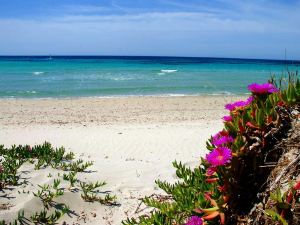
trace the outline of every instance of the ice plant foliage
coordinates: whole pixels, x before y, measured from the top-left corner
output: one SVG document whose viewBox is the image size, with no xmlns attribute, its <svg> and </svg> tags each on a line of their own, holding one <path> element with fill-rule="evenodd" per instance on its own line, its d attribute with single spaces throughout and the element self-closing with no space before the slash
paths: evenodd
<svg viewBox="0 0 300 225">
<path fill-rule="evenodd" d="M 290 106 L 300 104 L 300 82 L 298 78 L 290 81 L 285 87 L 280 81 L 280 88 L 277 89 L 276 81 L 264 84 L 252 84 L 247 87 L 253 93 L 247 100 L 226 104 L 225 108 L 229 110 L 230 114 L 223 117 L 224 129 L 213 136 L 207 142 L 208 153 L 205 158 L 201 158 L 201 165 L 192 170 L 181 163 L 174 162 L 173 164 L 176 169 L 176 174 L 181 181 L 170 184 L 164 181 L 157 180 L 156 185 L 167 193 L 167 196 L 147 197 L 143 199 L 143 203 L 155 209 L 152 213 L 123 221 L 123 225 L 171 225 L 175 224 L 198 225 L 236 224 L 240 215 L 246 215 L 254 205 L 250 205 L 257 200 L 257 190 L 261 188 L 265 181 L 260 175 L 262 171 L 269 148 L 274 144 L 267 136 L 271 130 L 283 126 L 283 120 L 287 117 L 277 110 L 288 111 Z M 299 192 L 300 182 L 295 185 L 293 192 Z"/>
<path fill-rule="evenodd" d="M 217 148 L 213 150 L 213 151 L 206 155 L 206 159 L 211 165 L 215 167 L 217 166 L 221 166 L 225 165 L 229 163 L 232 157 L 232 153 L 230 149 L 226 147 L 217 147 Z"/>
<path fill-rule="evenodd" d="M 252 96 L 250 97 L 245 101 L 237 101 L 233 103 L 229 103 L 225 105 L 225 109 L 230 110 L 228 111 L 233 111 L 239 108 L 242 108 L 250 105 L 254 98 Z"/>
<path fill-rule="evenodd" d="M 262 84 L 253 83 L 248 86 L 248 89 L 254 94 L 268 94 L 276 92 L 280 91 L 274 86 L 274 85 L 270 83 L 266 83 Z"/>
<path fill-rule="evenodd" d="M 203 221 L 202 218 L 201 218 L 197 216 L 194 216 L 190 217 L 190 218 L 186 224 L 187 225 L 203 225 Z"/>
</svg>

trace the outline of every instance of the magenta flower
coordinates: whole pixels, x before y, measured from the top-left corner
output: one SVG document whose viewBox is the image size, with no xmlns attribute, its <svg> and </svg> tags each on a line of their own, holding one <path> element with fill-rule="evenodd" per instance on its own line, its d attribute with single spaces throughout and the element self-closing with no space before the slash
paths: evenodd
<svg viewBox="0 0 300 225">
<path fill-rule="evenodd" d="M 190 217 L 188 221 L 185 225 L 203 225 L 203 221 L 201 217 L 195 216 L 191 216 L 193 217 Z"/>
<path fill-rule="evenodd" d="M 270 83 L 266 83 L 262 84 L 253 83 L 248 86 L 248 88 L 252 93 L 257 94 L 265 94 L 277 92 L 279 91 L 274 85 Z"/>
<path fill-rule="evenodd" d="M 218 147 L 213 150 L 213 151 L 206 155 L 206 159 L 213 167 L 220 166 L 224 165 L 230 162 L 232 157 L 232 153 L 230 149 L 226 147 Z"/>
<path fill-rule="evenodd" d="M 233 142 L 233 138 L 230 136 L 221 136 L 223 137 L 219 137 L 218 139 L 213 140 L 213 141 L 212 143 L 216 146 L 220 146 Z"/>
<path fill-rule="evenodd" d="M 208 176 L 212 176 L 215 172 L 216 174 L 217 168 L 215 167 L 210 167 L 208 169 L 207 167 L 206 175 Z"/>
<path fill-rule="evenodd" d="M 248 97 L 246 101 L 247 105 L 250 105 L 254 99 L 254 98 L 255 97 L 252 96 Z"/>
<path fill-rule="evenodd" d="M 212 144 L 214 144 L 216 146 L 220 146 L 230 143 L 234 141 L 234 139 L 226 133 L 221 131 L 222 132 L 220 132 L 216 134 L 212 137 Z"/>
<path fill-rule="evenodd" d="M 228 111 L 232 111 L 236 108 L 235 103 L 229 103 L 225 105 L 225 109 L 230 110 Z"/>
<path fill-rule="evenodd" d="M 229 122 L 232 121 L 232 116 L 224 116 L 223 119 L 225 122 Z"/>
<path fill-rule="evenodd" d="M 254 99 L 254 97 L 252 96 L 250 97 L 245 101 L 238 101 L 233 103 L 229 103 L 225 105 L 225 109 L 230 110 L 228 111 L 233 111 L 237 108 L 240 108 L 245 107 L 251 104 L 251 103 Z"/>
</svg>

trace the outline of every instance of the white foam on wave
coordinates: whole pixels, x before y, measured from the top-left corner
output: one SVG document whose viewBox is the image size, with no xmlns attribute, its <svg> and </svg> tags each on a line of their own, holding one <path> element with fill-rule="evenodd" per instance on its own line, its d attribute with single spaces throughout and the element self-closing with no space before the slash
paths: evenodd
<svg viewBox="0 0 300 225">
<path fill-rule="evenodd" d="M 161 70 L 161 73 L 173 73 L 179 71 L 177 70 L 173 69 L 175 70 L 169 69 L 165 70 Z"/>
<path fill-rule="evenodd" d="M 185 94 L 166 94 L 161 96 L 165 97 L 163 96 L 170 97 L 180 97 L 189 96 Z"/>
<path fill-rule="evenodd" d="M 227 91 L 223 91 L 221 92 L 217 92 L 210 94 L 215 96 L 224 95 L 235 95 L 231 92 Z"/>
<path fill-rule="evenodd" d="M 119 81 L 133 80 L 135 78 L 127 77 L 112 77 L 114 78 L 110 78 L 110 80 Z"/>
<path fill-rule="evenodd" d="M 45 73 L 41 71 L 37 71 L 32 73 L 34 74 L 32 75 L 40 75 Z"/>
<path fill-rule="evenodd" d="M 34 91 L 26 91 L 26 93 L 32 94 L 36 94 L 38 92 Z"/>
</svg>

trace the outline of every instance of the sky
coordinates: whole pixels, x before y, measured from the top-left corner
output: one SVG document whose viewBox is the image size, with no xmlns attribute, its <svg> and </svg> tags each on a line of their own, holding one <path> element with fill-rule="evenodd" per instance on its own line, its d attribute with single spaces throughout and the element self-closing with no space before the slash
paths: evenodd
<svg viewBox="0 0 300 225">
<path fill-rule="evenodd" d="M 287 59 L 300 59 L 300 0 L 146 0 L 0 0 L 0 55 L 121 55 L 164 56 L 186 56 L 283 59 L 285 58 L 285 48 L 287 55 Z"/>
</svg>

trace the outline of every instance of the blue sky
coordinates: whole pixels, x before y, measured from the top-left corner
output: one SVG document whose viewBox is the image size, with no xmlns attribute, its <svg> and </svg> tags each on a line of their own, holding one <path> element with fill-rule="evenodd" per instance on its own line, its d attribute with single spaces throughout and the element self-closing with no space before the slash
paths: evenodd
<svg viewBox="0 0 300 225">
<path fill-rule="evenodd" d="M 284 58 L 285 47 L 288 59 L 300 59 L 300 0 L 186 0 L 62 0 L 0 0 L 0 55 L 131 55 L 195 56 L 257 58 Z"/>
</svg>

